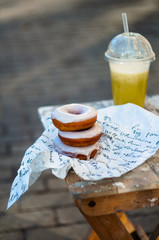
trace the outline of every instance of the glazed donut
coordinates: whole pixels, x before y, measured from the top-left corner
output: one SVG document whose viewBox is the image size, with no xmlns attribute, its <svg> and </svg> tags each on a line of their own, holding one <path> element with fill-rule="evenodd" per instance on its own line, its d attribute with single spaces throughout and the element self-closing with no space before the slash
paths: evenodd
<svg viewBox="0 0 159 240">
<path fill-rule="evenodd" d="M 99 145 L 98 142 L 90 146 L 82 147 L 73 147 L 66 145 L 62 142 L 58 136 L 57 136 L 54 141 L 54 147 L 57 152 L 64 155 L 74 158 L 78 158 L 82 160 L 87 160 L 94 157 L 97 153 L 99 149 Z"/>
<path fill-rule="evenodd" d="M 59 131 L 58 134 L 59 137 L 63 143 L 69 146 L 78 147 L 82 147 L 92 145 L 96 143 L 100 138 L 102 134 L 102 131 L 100 125 L 97 123 L 95 123 L 91 128 L 84 130 L 70 132 L 64 131 Z"/>
<path fill-rule="evenodd" d="M 52 112 L 51 116 L 53 124 L 60 130 L 63 131 L 74 131 L 86 129 L 92 126 L 93 126 L 97 119 L 97 110 L 92 107 L 80 104 L 69 104 L 67 105 L 66 105 L 56 108 L 54 112 Z"/>
</svg>

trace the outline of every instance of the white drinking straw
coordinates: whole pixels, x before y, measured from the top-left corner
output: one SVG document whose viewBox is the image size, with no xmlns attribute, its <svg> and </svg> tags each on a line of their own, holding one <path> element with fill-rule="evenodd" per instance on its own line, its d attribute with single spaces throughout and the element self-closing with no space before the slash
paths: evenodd
<svg viewBox="0 0 159 240">
<path fill-rule="evenodd" d="M 129 31 L 128 24 L 127 17 L 126 13 L 122 13 L 122 18 L 123 22 L 124 32 L 127 34 L 125 35 L 129 35 Z"/>
</svg>

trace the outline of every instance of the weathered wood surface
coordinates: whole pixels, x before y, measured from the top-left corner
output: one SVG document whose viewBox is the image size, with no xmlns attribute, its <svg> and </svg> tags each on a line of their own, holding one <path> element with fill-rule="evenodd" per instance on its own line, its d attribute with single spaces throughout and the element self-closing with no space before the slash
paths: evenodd
<svg viewBox="0 0 159 240">
<path fill-rule="evenodd" d="M 118 178 L 113 178 L 114 183 L 117 188 L 118 193 L 125 193 L 142 191 L 144 190 L 159 189 L 159 176 L 152 170 L 150 166 L 151 164 L 151 159 L 148 160 L 149 164 L 146 163 L 146 162 L 130 172 L 125 174 Z M 159 162 L 159 157 L 158 160 Z"/>
<path fill-rule="evenodd" d="M 158 176 L 159 176 L 159 149 L 154 156 L 153 156 L 148 160 L 147 161 L 148 164 L 151 168 L 154 173 Z"/>
<path fill-rule="evenodd" d="M 85 199 L 93 197 L 102 197 L 107 196 L 124 193 L 137 192 L 147 190 L 155 190 L 155 189 L 159 191 L 159 155 L 156 154 L 156 155 L 152 157 L 146 162 L 135 169 L 125 174 L 118 178 L 102 179 L 104 180 L 96 181 L 85 181 L 80 178 L 74 173 L 73 172 L 69 173 L 66 179 L 69 189 L 73 196 L 74 197 L 80 199 Z"/>
<path fill-rule="evenodd" d="M 66 178 L 66 182 L 70 191 L 73 196 L 73 197 L 81 199 L 86 198 L 94 197 L 98 196 L 102 196 L 106 194 L 108 195 L 117 194 L 117 189 L 114 183 L 113 179 L 106 179 L 99 181 L 86 181 L 82 179 L 78 176 L 72 171 L 73 172 L 69 172 L 67 177 Z"/>
<path fill-rule="evenodd" d="M 135 192 L 132 192 L 120 194 L 111 195 L 103 197 L 95 197 L 87 199 L 78 200 L 82 210 L 84 212 L 88 215 L 93 216 L 99 215 L 110 214 L 116 212 L 126 211 L 141 208 L 146 208 L 150 207 L 157 206 L 159 205 L 159 192 L 158 188 L 153 190 L 147 190 Z"/>
<path fill-rule="evenodd" d="M 133 170 L 125 174 L 119 178 L 106 179 L 99 181 L 84 181 L 73 172 L 70 172 L 67 177 L 66 180 L 69 189 L 74 198 L 78 200 L 81 207 L 82 211 L 91 216 L 96 216 L 118 212 L 123 211 L 133 210 L 134 209 L 151 207 L 159 205 L 159 174 L 158 176 L 159 168 L 158 170 L 159 157 L 158 153 L 146 162 L 140 166 Z"/>
</svg>

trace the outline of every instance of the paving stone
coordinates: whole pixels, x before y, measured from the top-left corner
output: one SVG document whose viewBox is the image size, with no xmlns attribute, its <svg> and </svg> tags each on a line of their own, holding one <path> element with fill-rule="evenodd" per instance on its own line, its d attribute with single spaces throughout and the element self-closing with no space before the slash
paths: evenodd
<svg viewBox="0 0 159 240">
<path fill-rule="evenodd" d="M 45 191 L 46 189 L 46 188 L 43 181 L 42 177 L 40 175 L 40 177 L 29 189 L 30 193 L 31 191 L 34 192 Z"/>
<path fill-rule="evenodd" d="M 36 139 L 33 141 L 34 140 L 29 140 L 28 138 L 26 139 L 21 139 L 21 141 L 19 140 L 12 142 L 11 149 L 12 149 L 12 153 L 14 154 L 21 153 L 22 157 L 23 156 L 26 150 L 34 143 Z"/>
<path fill-rule="evenodd" d="M 2 216 L 0 216 L 0 231 L 6 231 L 9 229 L 11 231 L 21 229 L 25 229 L 30 227 L 43 226 L 51 226 L 55 225 L 55 222 L 53 212 L 50 210 L 40 210 L 42 211 L 37 211 L 25 212 L 21 213 L 9 214 Z"/>
<path fill-rule="evenodd" d="M 6 195 L 1 198 L 0 199 L 0 214 L 2 212 L 6 212 L 7 210 L 7 206 L 9 198 L 9 194 L 7 195 Z M 18 202 L 15 203 L 15 204 L 10 207 L 8 211 L 10 212 L 8 213 L 14 213 L 18 211 Z"/>
<path fill-rule="evenodd" d="M 56 211 L 57 216 L 57 220 L 59 224 L 71 224 L 79 222 L 86 222 L 86 221 L 83 216 L 75 206 L 74 207 L 60 208 L 59 207 Z"/>
<path fill-rule="evenodd" d="M 68 204 L 73 204 L 73 202 L 72 198 L 68 192 L 61 192 L 57 193 L 50 193 L 42 194 L 44 193 L 38 194 L 25 194 L 21 199 L 21 208 L 22 210 L 31 209 L 51 207 L 56 207 L 61 206 L 59 207 L 70 205 Z"/>
<path fill-rule="evenodd" d="M 23 153 L 21 152 L 17 152 L 13 154 L 9 154 L 1 155 L 1 157 L 0 164 L 2 168 L 7 168 L 7 169 L 11 168 L 12 169 L 14 168 L 18 170 L 19 167 L 23 156 Z"/>
<path fill-rule="evenodd" d="M 44 229 L 32 230 L 28 231 L 28 240 L 32 240 L 36 239 L 43 240 L 44 235 L 45 237 L 45 239 L 50 240 L 54 239 L 55 240 L 82 240 L 87 238 L 89 234 L 90 230 L 90 228 L 88 225 L 88 224 L 77 224 L 75 225 L 62 227 L 48 228 Z"/>
<path fill-rule="evenodd" d="M 23 232 L 18 231 L 16 232 L 2 233 L 0 233 L 0 240 L 24 240 L 24 237 Z"/>
<path fill-rule="evenodd" d="M 6 145 L 3 141 L 0 146 L 0 155 L 1 157 L 7 154 L 8 150 L 7 152 L 7 148 Z"/>
<path fill-rule="evenodd" d="M 12 183 L 11 182 L 7 182 L 1 183 L 0 181 L 0 198 L 1 198 L 5 195 L 9 195 Z"/>
<path fill-rule="evenodd" d="M 34 134 L 37 130 L 39 133 L 41 128 L 38 128 L 38 126 L 28 126 L 30 127 L 26 126 L 25 128 L 23 127 L 19 127 L 21 126 L 15 128 L 15 127 L 10 128 L 7 135 L 9 139 L 10 138 L 13 142 L 16 139 L 27 139 L 28 136 L 28 138 L 33 135 L 34 135 Z"/>
<path fill-rule="evenodd" d="M 6 179 L 10 179 L 12 176 L 12 170 L 7 168 L 0 168 L 0 181 Z"/>
<path fill-rule="evenodd" d="M 49 190 L 66 190 L 67 189 L 67 185 L 66 185 L 65 181 L 57 178 L 51 178 L 47 180 L 47 186 Z"/>
</svg>

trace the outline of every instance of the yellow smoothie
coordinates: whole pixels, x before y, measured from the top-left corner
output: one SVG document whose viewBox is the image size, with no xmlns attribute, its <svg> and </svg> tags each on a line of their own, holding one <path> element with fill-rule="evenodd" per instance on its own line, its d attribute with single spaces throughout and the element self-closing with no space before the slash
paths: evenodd
<svg viewBox="0 0 159 240">
<path fill-rule="evenodd" d="M 111 70 L 111 76 L 112 88 L 114 104 L 117 105 L 128 103 L 133 103 L 138 105 L 142 107 L 144 107 L 145 98 L 146 94 L 147 87 L 147 83 L 149 71 L 149 67 L 147 68 L 139 69 L 134 68 L 130 68 L 130 66 L 126 66 L 125 68 L 125 72 L 124 74 L 124 69 L 122 65 L 120 70 L 119 66 L 118 69 L 112 67 Z"/>
</svg>

